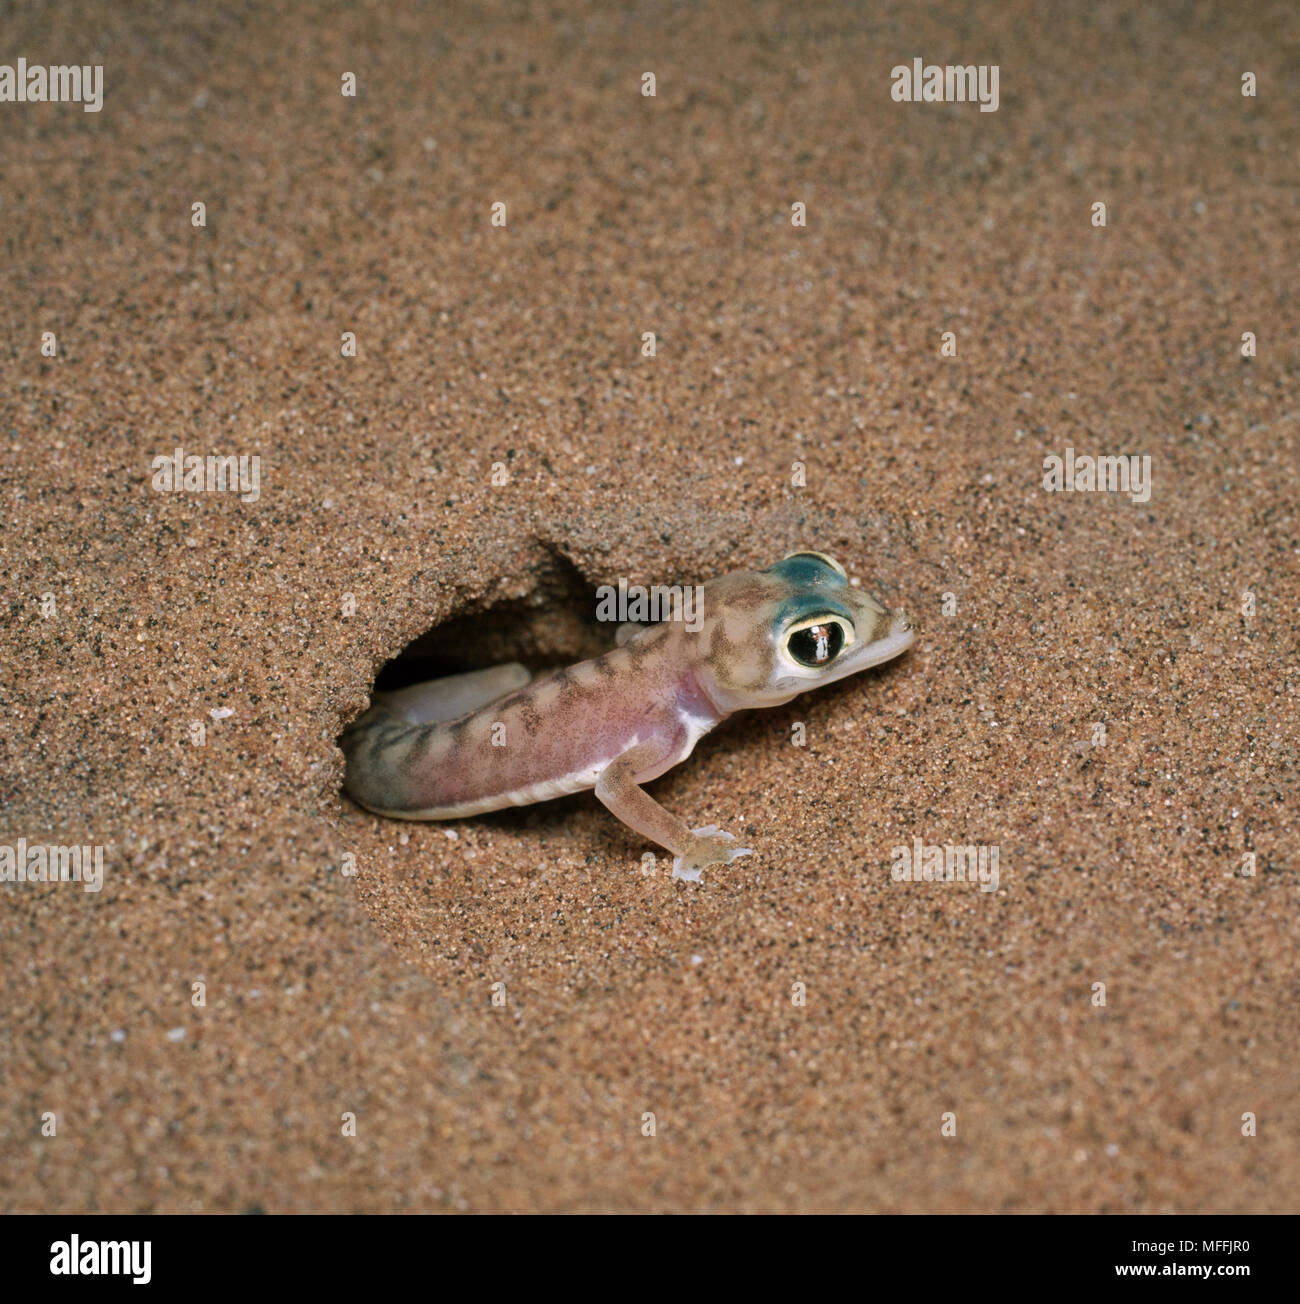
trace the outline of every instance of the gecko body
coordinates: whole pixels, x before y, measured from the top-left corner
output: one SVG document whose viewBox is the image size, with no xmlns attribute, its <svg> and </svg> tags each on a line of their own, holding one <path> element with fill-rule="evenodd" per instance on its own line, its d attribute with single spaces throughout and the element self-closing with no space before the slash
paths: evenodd
<svg viewBox="0 0 1300 1304">
<path fill-rule="evenodd" d="M 693 629 L 673 619 L 642 628 L 620 627 L 619 645 L 599 657 L 533 678 L 524 666 L 511 664 L 435 680 L 375 697 L 371 708 L 343 733 L 347 791 L 359 804 L 380 815 L 415 820 L 449 820 L 589 789 L 624 823 L 674 854 L 673 877 L 697 879 L 701 868 L 751 853 L 712 825 L 691 829 L 642 790 L 644 785 L 689 756 L 698 740 L 736 710 L 784 704 L 794 696 L 897 656 L 914 642 L 914 629 L 902 609 L 891 610 L 850 585 L 841 566 L 820 554 L 800 551 L 764 571 L 725 575 L 703 586 L 703 618 Z"/>
</svg>

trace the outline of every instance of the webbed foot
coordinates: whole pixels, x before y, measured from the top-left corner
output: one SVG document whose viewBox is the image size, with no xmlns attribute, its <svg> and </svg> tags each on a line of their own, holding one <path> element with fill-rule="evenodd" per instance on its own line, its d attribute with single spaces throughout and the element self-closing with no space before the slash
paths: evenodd
<svg viewBox="0 0 1300 1304">
<path fill-rule="evenodd" d="M 751 848 L 729 846 L 735 839 L 734 835 L 718 829 L 716 825 L 711 824 L 691 830 L 691 841 L 684 853 L 674 858 L 671 878 L 698 882 L 703 868 L 715 864 L 727 864 L 741 856 L 754 854 Z"/>
</svg>

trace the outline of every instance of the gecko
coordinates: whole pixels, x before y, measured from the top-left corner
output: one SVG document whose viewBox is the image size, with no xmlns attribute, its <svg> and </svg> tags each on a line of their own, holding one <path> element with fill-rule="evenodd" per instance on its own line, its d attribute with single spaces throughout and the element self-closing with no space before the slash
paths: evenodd
<svg viewBox="0 0 1300 1304">
<path fill-rule="evenodd" d="M 912 645 L 917 630 L 902 608 L 889 609 L 852 584 L 841 564 L 819 552 L 799 551 L 762 571 L 739 571 L 702 585 L 702 618 L 687 624 L 669 619 L 653 625 L 619 625 L 615 647 L 601 656 L 534 677 L 521 663 L 492 666 L 374 695 L 370 708 L 342 734 L 347 793 L 361 806 L 381 816 L 413 820 L 450 820 L 590 789 L 623 824 L 673 854 L 672 878 L 696 881 L 705 866 L 726 864 L 753 851 L 713 824 L 692 828 L 657 802 L 642 786 L 687 758 L 699 740 L 737 710 L 784 705 L 796 696 L 894 658 Z"/>
</svg>

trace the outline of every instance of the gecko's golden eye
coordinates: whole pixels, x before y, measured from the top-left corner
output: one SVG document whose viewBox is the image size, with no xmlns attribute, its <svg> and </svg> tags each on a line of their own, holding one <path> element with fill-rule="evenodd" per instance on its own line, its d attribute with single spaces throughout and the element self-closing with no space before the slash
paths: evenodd
<svg viewBox="0 0 1300 1304">
<path fill-rule="evenodd" d="M 785 646 L 790 657 L 799 664 L 812 668 L 819 668 L 830 664 L 839 654 L 849 639 L 845 626 L 840 620 L 829 617 L 819 617 L 803 623 L 787 635 Z"/>
</svg>

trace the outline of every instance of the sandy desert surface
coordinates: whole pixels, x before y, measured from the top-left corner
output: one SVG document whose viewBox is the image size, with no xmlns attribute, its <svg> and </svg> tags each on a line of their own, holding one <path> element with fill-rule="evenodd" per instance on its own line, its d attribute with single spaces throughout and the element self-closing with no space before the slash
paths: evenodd
<svg viewBox="0 0 1300 1304">
<path fill-rule="evenodd" d="M 0 60 L 103 65 L 103 105 L 0 103 L 0 476 L 5 615 L 0 673 L 0 843 L 103 847 L 102 890 L 74 883 L 0 882 L 0 1209 L 143 1211 L 1295 1211 L 1300 1193 L 1297 937 L 1298 157 L 1300 26 L 1293 6 L 941 5 L 321 5 L 149 5 L 10 8 L 0 21 Z M 870 591 L 917 614 L 923 634 L 902 659 L 781 708 L 735 716 L 651 789 L 675 813 L 743 833 L 757 853 L 689 885 L 641 872 L 646 845 L 587 795 L 447 825 L 407 825 L 366 815 L 341 794 L 340 730 L 364 710 L 378 670 L 415 641 L 450 666 L 579 658 L 609 640 L 591 616 L 600 583 L 697 583 L 801 548 L 831 553 Z M 999 105 L 895 102 L 890 69 L 912 61 L 999 66 Z M 998 848 L 999 886 L 893 881 L 890 851 L 915 841 Z M 256 493 L 156 490 L 152 460 L 176 451 L 260 458 Z M 1046 491 L 1045 458 L 1149 456 L 1146 493 Z"/>
</svg>

